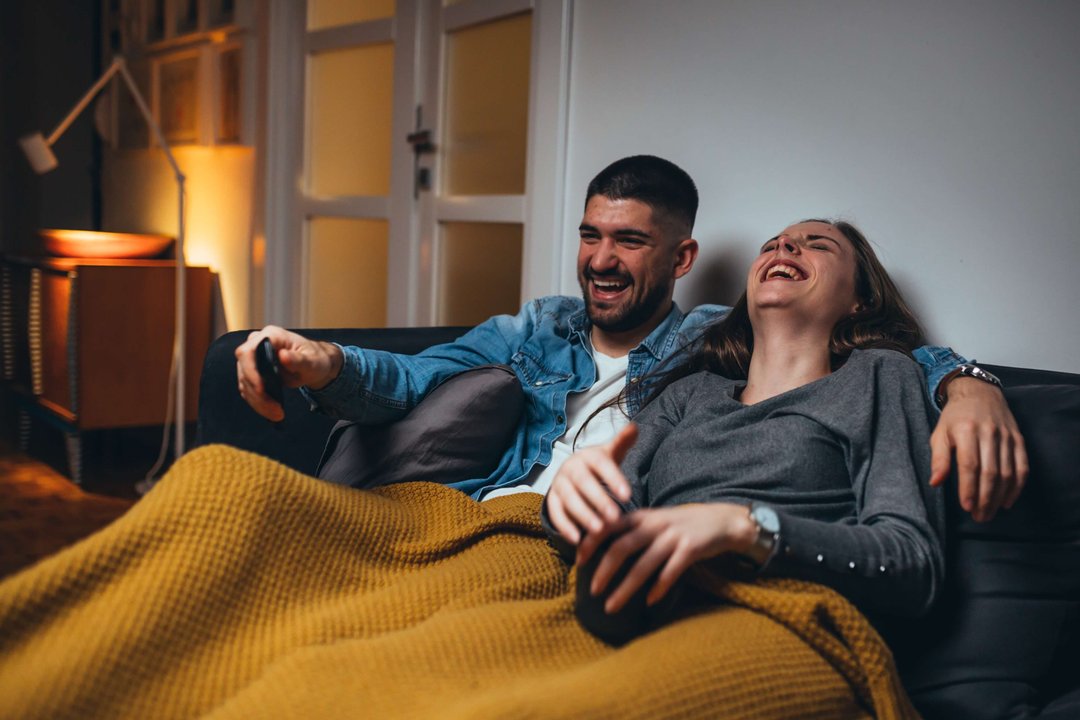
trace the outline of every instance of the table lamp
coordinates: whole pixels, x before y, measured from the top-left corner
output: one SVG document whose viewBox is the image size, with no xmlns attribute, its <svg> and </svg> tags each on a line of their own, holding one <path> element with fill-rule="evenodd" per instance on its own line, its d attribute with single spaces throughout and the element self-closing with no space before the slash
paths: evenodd
<svg viewBox="0 0 1080 720">
<path fill-rule="evenodd" d="M 184 246 L 185 234 L 185 177 L 181 171 L 158 124 L 154 120 L 146 103 L 127 68 L 123 57 L 117 56 L 109 67 L 55 129 L 47 139 L 39 131 L 23 137 L 18 141 L 36 173 L 42 174 L 56 168 L 58 163 L 51 147 L 92 100 L 115 75 L 119 74 L 132 94 L 141 114 L 154 134 L 170 165 L 178 186 L 178 229 L 176 243 L 176 279 L 175 320 L 172 372 L 170 387 L 175 402 L 174 408 L 175 455 L 177 459 L 184 453 L 185 365 L 186 283 Z"/>
</svg>

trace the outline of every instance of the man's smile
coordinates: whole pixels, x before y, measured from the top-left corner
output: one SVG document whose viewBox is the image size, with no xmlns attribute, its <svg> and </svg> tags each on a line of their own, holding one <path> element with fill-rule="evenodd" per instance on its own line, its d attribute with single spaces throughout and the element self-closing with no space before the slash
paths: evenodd
<svg viewBox="0 0 1080 720">
<path fill-rule="evenodd" d="M 586 277 L 589 282 L 592 296 L 597 300 L 608 301 L 614 300 L 629 289 L 632 284 L 631 278 L 621 275 L 611 275 L 599 276 L 586 269 Z"/>
</svg>

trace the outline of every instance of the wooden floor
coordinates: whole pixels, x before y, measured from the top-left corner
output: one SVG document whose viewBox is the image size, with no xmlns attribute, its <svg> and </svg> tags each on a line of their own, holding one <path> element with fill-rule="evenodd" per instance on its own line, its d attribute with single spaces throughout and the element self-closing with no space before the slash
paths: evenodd
<svg viewBox="0 0 1080 720">
<path fill-rule="evenodd" d="M 128 498 L 84 491 L 48 464 L 18 452 L 4 444 L 0 446 L 0 577 L 6 576 L 81 539 L 116 519 L 136 502 L 134 490 L 118 492 Z"/>
</svg>

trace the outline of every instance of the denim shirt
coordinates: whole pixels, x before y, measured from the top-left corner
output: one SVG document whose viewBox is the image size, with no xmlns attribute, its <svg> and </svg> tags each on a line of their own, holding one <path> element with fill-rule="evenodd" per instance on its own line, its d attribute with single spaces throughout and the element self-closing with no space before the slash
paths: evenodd
<svg viewBox="0 0 1080 720">
<path fill-rule="evenodd" d="M 525 411 L 514 440 L 491 475 L 456 483 L 451 486 L 478 498 L 489 488 L 522 483 L 536 464 L 546 465 L 551 460 L 553 443 L 566 431 L 566 403 L 568 395 L 586 390 L 595 381 L 596 371 L 590 350 L 590 324 L 582 299 L 565 296 L 550 296 L 527 302 L 516 316 L 500 315 L 483 322 L 452 343 L 434 346 L 412 356 L 343 346 L 344 362 L 339 377 L 320 390 L 302 389 L 314 408 L 333 417 L 369 424 L 388 423 L 403 416 L 444 380 L 468 368 L 489 364 L 508 364 L 516 374 L 526 395 Z M 652 373 L 666 360 L 665 369 L 692 345 L 705 326 L 723 317 L 731 308 L 719 305 L 700 305 L 685 315 L 675 304 L 666 318 L 628 355 L 626 411 L 633 417 L 647 398 L 650 386 L 660 375 Z M 931 347 L 915 351 L 931 389 L 964 359 L 947 348 Z"/>
</svg>

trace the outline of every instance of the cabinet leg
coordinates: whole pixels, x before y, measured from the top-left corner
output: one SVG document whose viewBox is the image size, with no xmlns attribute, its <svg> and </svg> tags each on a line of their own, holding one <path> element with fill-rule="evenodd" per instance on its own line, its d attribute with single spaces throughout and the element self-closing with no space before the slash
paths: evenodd
<svg viewBox="0 0 1080 720">
<path fill-rule="evenodd" d="M 82 481 L 82 457 L 81 438 L 79 433 L 65 433 L 65 442 L 69 467 L 74 484 L 81 485 Z"/>
<path fill-rule="evenodd" d="M 19 409 L 17 419 L 17 446 L 19 451 L 24 454 L 29 451 L 31 427 L 31 419 L 30 414 L 25 410 Z"/>
</svg>

